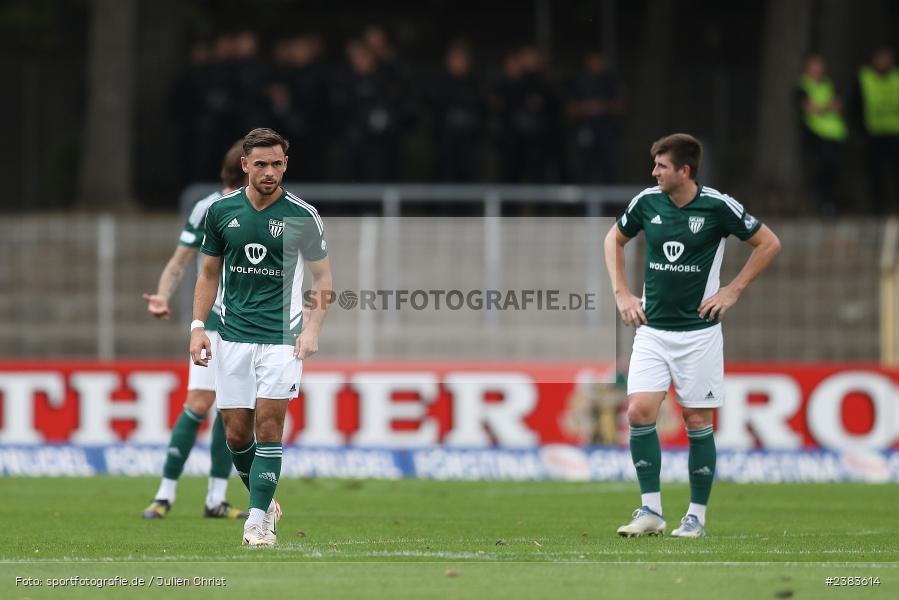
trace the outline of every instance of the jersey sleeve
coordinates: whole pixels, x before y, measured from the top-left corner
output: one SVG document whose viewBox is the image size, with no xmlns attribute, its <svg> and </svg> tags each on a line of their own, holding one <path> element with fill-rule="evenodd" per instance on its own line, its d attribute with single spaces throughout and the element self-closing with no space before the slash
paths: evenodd
<svg viewBox="0 0 899 600">
<path fill-rule="evenodd" d="M 626 236 L 631 238 L 636 236 L 642 229 L 642 214 L 639 200 L 642 194 L 637 196 L 632 200 L 623 214 L 617 221 L 619 230 Z"/>
<path fill-rule="evenodd" d="M 327 244 L 324 238 L 323 222 L 318 215 L 301 218 L 300 225 L 299 249 L 302 255 L 304 261 L 317 261 L 323 259 L 328 255 L 327 248 Z"/>
<path fill-rule="evenodd" d="M 184 227 L 179 238 L 179 244 L 191 248 L 198 248 L 202 246 L 204 234 L 205 212 L 197 217 L 193 211 L 185 223 Z"/>
<path fill-rule="evenodd" d="M 217 217 L 216 204 L 212 204 L 206 212 L 203 228 L 204 234 L 201 250 L 205 254 L 213 256 L 220 256 L 224 255 L 224 244 L 221 231 L 217 224 L 219 220 Z"/>
<path fill-rule="evenodd" d="M 762 223 L 748 212 L 744 206 L 731 197 L 725 194 L 719 209 L 721 216 L 721 220 L 722 226 L 726 235 L 734 235 L 744 241 L 752 237 L 761 227 Z"/>
</svg>

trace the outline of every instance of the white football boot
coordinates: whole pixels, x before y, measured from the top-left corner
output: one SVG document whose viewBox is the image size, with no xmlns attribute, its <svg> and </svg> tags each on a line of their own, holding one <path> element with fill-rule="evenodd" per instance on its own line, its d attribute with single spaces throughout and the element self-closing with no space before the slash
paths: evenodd
<svg viewBox="0 0 899 600">
<path fill-rule="evenodd" d="M 687 514 L 681 521 L 681 525 L 670 533 L 672 537 L 696 538 L 705 536 L 705 530 L 703 525 L 695 515 L 691 514 Z"/>
<path fill-rule="evenodd" d="M 655 512 L 647 506 L 644 506 L 634 511 L 631 522 L 618 528 L 617 533 L 623 537 L 636 537 L 649 535 L 651 536 L 664 534 L 667 524 L 662 515 Z"/>
<path fill-rule="evenodd" d="M 265 539 L 270 542 L 270 545 L 274 545 L 277 540 L 276 529 L 277 525 L 281 518 L 282 514 L 282 510 L 280 504 L 275 500 L 273 499 L 269 509 L 266 513 L 263 520 L 263 527 Z"/>
<path fill-rule="evenodd" d="M 274 545 L 274 540 L 268 538 L 266 529 L 264 525 L 246 524 L 244 527 L 243 540 L 242 544 L 251 547 L 270 547 Z"/>
</svg>

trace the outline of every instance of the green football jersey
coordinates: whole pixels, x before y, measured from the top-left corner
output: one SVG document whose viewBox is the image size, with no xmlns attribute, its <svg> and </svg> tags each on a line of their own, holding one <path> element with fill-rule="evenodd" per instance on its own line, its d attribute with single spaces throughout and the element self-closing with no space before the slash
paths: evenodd
<svg viewBox="0 0 899 600">
<path fill-rule="evenodd" d="M 197 201 L 192 208 L 179 239 L 179 244 L 191 248 L 199 249 L 202 245 L 203 239 L 206 213 L 210 205 L 221 197 L 222 193 L 217 191 Z M 213 307 L 205 323 L 205 331 L 217 331 L 219 327 L 221 310 L 222 290 L 220 282 Z M 199 270 L 200 258 L 198 254 L 197 259 L 197 266 Z"/>
<path fill-rule="evenodd" d="M 679 209 L 659 187 L 648 188 L 634 198 L 618 222 L 618 227 L 625 236 L 634 237 L 643 229 L 646 239 L 645 281 L 642 302 L 649 326 L 660 330 L 683 331 L 703 329 L 718 324 L 699 318 L 698 309 L 703 300 L 715 294 L 720 286 L 720 270 L 724 253 L 726 236 L 732 234 L 745 241 L 759 230 L 761 222 L 747 212 L 741 204 L 729 196 L 711 188 L 699 185 L 696 197 Z"/>
<path fill-rule="evenodd" d="M 285 190 L 276 201 L 261 211 L 257 211 L 246 196 L 244 187 L 213 202 L 207 212 L 202 252 L 212 256 L 223 256 L 223 292 L 220 333 L 222 340 L 235 342 L 277 344 L 293 344 L 302 327 L 304 261 L 316 261 L 328 256 L 321 218 L 312 206 Z"/>
</svg>

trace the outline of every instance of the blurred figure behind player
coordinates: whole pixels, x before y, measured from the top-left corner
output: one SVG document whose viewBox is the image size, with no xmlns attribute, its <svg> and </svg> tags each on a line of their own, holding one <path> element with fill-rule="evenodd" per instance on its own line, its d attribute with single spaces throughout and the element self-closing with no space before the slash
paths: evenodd
<svg viewBox="0 0 899 600">
<path fill-rule="evenodd" d="M 161 482 L 152 502 L 144 511 L 143 516 L 148 519 L 161 519 L 167 515 L 175 501 L 177 483 L 196 440 L 199 429 L 215 400 L 215 371 L 191 364 L 189 368 L 188 392 L 184 410 L 176 422 L 170 439 Z M 160 319 L 170 319 L 169 300 L 182 278 L 189 261 L 195 259 L 203 240 L 206 213 L 210 205 L 224 195 L 246 184 L 246 176 L 241 168 L 242 144 L 242 139 L 232 146 L 226 154 L 221 169 L 220 175 L 224 188 L 198 201 L 192 209 L 173 254 L 163 270 L 155 294 L 143 294 L 149 313 Z M 248 514 L 230 506 L 225 497 L 232 465 L 231 456 L 226 444 L 221 415 L 216 413 L 210 445 L 211 464 L 204 516 L 212 518 L 245 518 Z M 221 305 L 221 288 L 219 288 L 215 304 L 206 322 L 206 330 L 215 348 L 219 340 L 217 331 L 220 323 Z"/>
</svg>

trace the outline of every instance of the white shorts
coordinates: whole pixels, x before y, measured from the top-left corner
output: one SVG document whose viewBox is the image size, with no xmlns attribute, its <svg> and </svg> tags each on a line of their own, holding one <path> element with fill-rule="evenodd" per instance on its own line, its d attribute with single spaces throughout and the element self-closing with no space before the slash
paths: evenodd
<svg viewBox="0 0 899 600">
<path fill-rule="evenodd" d="M 187 390 L 215 391 L 216 373 L 215 365 L 210 364 L 206 367 L 195 365 L 190 359 L 189 376 Z M 210 331 L 206 333 L 210 340 L 213 358 L 218 355 L 220 338 L 217 331 Z"/>
<path fill-rule="evenodd" d="M 723 340 L 721 324 L 693 331 L 663 331 L 643 325 L 637 328 L 629 369 L 628 382 L 628 395 L 639 392 L 667 392 L 673 380 L 679 405 L 690 408 L 711 408 L 720 407 L 724 401 L 723 378 Z"/>
<path fill-rule="evenodd" d="M 216 404 L 219 409 L 244 408 L 255 409 L 257 398 L 278 399 L 291 399 L 297 396 L 302 372 L 302 362 L 293 355 L 294 345 L 282 345 L 233 342 L 220 340 L 218 354 L 213 353 L 213 361 L 216 365 Z"/>
</svg>

